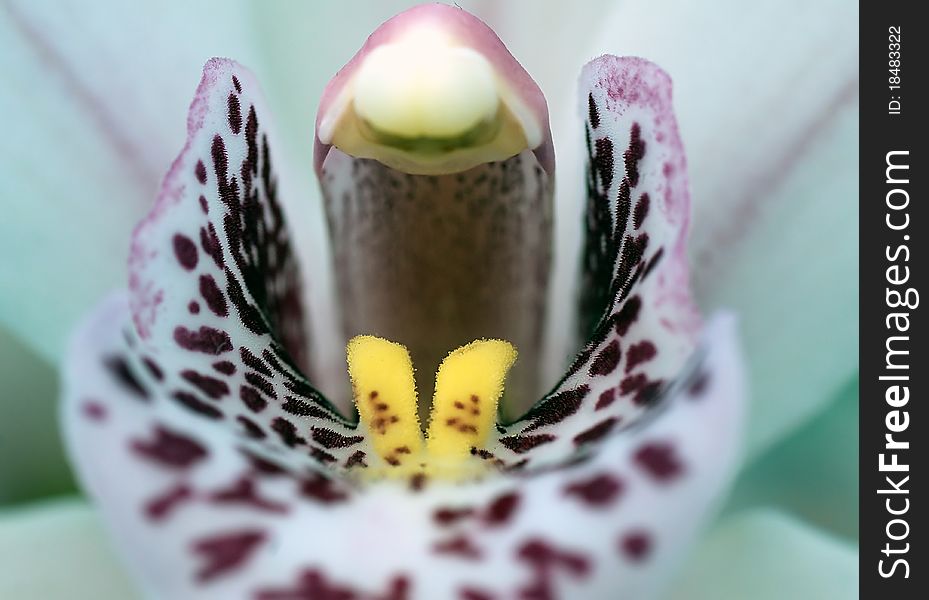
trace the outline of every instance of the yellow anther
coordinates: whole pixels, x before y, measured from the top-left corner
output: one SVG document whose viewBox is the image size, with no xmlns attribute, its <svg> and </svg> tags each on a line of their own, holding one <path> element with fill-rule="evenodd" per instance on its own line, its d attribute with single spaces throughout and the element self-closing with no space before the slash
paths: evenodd
<svg viewBox="0 0 929 600">
<path fill-rule="evenodd" d="M 427 443 L 428 454 L 433 458 L 450 459 L 467 458 L 472 447 L 484 447 L 496 419 L 497 405 L 503 390 L 506 374 L 517 358 L 516 349 L 508 342 L 496 340 L 478 340 L 449 353 L 438 369 Z"/>
<path fill-rule="evenodd" d="M 370 432 L 370 440 L 377 453 L 388 465 L 398 466 L 413 459 L 418 460 L 422 451 L 423 439 L 417 415 L 417 397 L 411 360 L 408 352 L 404 346 L 372 336 L 357 336 L 350 341 L 347 348 L 347 359 L 355 400 L 362 425 Z"/>
<path fill-rule="evenodd" d="M 506 374 L 517 358 L 516 349 L 508 342 L 496 340 L 475 341 L 450 353 L 439 367 L 426 447 L 417 417 L 417 399 L 412 363 L 405 346 L 372 336 L 357 336 L 350 341 L 347 348 L 348 368 L 362 427 L 366 429 L 373 448 L 384 463 L 382 468 L 367 469 L 367 474 L 403 477 L 419 474 L 443 478 L 470 477 L 486 469 L 485 462 L 471 458 L 471 448 L 485 446 L 496 418 L 497 405 L 502 393 Z"/>
</svg>

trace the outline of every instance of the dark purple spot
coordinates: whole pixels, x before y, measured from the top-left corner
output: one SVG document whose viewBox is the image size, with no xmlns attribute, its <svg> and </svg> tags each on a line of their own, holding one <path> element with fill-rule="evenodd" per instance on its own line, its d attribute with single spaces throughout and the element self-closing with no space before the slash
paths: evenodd
<svg viewBox="0 0 929 600">
<path fill-rule="evenodd" d="M 179 233 L 174 235 L 173 240 L 173 247 L 176 258 L 182 267 L 189 271 L 193 270 L 196 266 L 198 262 L 198 252 L 195 244 L 186 236 Z"/>
<path fill-rule="evenodd" d="M 652 546 L 652 542 L 650 536 L 643 531 L 634 531 L 628 533 L 621 538 L 620 543 L 621 552 L 632 562 L 640 562 L 646 559 L 651 552 Z"/>
<path fill-rule="evenodd" d="M 178 403 L 192 411 L 202 416 L 216 420 L 222 418 L 222 412 L 214 406 L 202 401 L 194 395 L 190 393 L 182 391 L 176 391 L 171 395 Z"/>
<path fill-rule="evenodd" d="M 311 438 L 325 448 L 329 449 L 336 448 L 345 448 L 360 443 L 365 439 L 361 436 L 345 436 L 337 432 L 330 429 L 317 427 L 313 426 L 311 432 Z"/>
<path fill-rule="evenodd" d="M 645 269 L 643 274 L 643 278 L 648 276 L 659 262 L 663 256 L 664 247 L 659 247 L 658 249 L 649 261 Z"/>
<path fill-rule="evenodd" d="M 349 468 L 358 467 L 366 468 L 368 466 L 365 462 L 366 455 L 364 451 L 358 450 L 348 457 L 345 464 L 345 468 Z"/>
<path fill-rule="evenodd" d="M 260 310 L 246 299 L 241 285 L 236 277 L 228 267 L 225 270 L 227 285 L 226 290 L 230 301 L 235 307 L 239 315 L 241 323 L 250 331 L 257 335 L 263 335 L 270 332 Z"/>
<path fill-rule="evenodd" d="M 603 473 L 569 484 L 565 489 L 565 494 L 576 497 L 582 501 L 592 506 L 601 507 L 611 504 L 617 499 L 623 489 L 622 481 L 611 475 Z"/>
<path fill-rule="evenodd" d="M 451 555 L 469 560 L 480 560 L 482 556 L 480 549 L 472 543 L 466 535 L 458 535 L 449 540 L 437 543 L 433 547 L 433 551 L 437 554 Z"/>
<path fill-rule="evenodd" d="M 239 450 L 250 464 L 254 474 L 264 477 L 274 477 L 287 474 L 288 470 L 282 466 L 250 451 L 244 448 Z"/>
<path fill-rule="evenodd" d="M 212 364 L 213 369 L 222 374 L 227 375 L 233 375 L 236 371 L 236 365 L 229 361 L 219 361 Z"/>
<path fill-rule="evenodd" d="M 268 377 L 272 377 L 273 374 L 269 367 L 259 358 L 252 353 L 249 349 L 244 346 L 240 347 L 240 356 L 244 364 L 250 368 L 259 372 Z"/>
<path fill-rule="evenodd" d="M 649 197 L 647 193 L 643 193 L 637 202 L 634 210 L 633 217 L 634 228 L 639 229 L 648 213 L 650 202 Z"/>
<path fill-rule="evenodd" d="M 464 587 L 459 590 L 459 600 L 498 600 L 492 593 L 470 587 Z"/>
<path fill-rule="evenodd" d="M 581 445 L 598 441 L 611 432 L 619 420 L 615 417 L 610 417 L 579 434 L 576 435 L 573 440 L 576 445 Z"/>
<path fill-rule="evenodd" d="M 154 430 L 154 436 L 149 440 L 136 439 L 132 441 L 131 448 L 137 454 L 146 459 L 166 467 L 186 469 L 207 457 L 207 449 L 197 441 L 184 435 L 169 430 L 157 424 Z"/>
<path fill-rule="evenodd" d="M 228 95 L 227 108 L 228 121 L 233 134 L 239 134 L 242 126 L 242 115 L 239 101 L 237 96 L 233 94 Z"/>
<path fill-rule="evenodd" d="M 469 518 L 474 515 L 474 510 L 471 508 L 438 508 L 433 514 L 433 519 L 438 525 L 448 527 L 458 522 Z"/>
<path fill-rule="evenodd" d="M 635 237 L 627 235 L 622 246 L 620 261 L 620 266 L 617 272 L 615 285 L 630 289 L 641 273 L 642 266 L 640 264 L 649 241 L 648 233 L 644 232 Z M 636 269 L 631 278 L 629 273 L 633 273 L 632 269 Z"/>
<path fill-rule="evenodd" d="M 242 89 L 240 83 L 238 79 L 234 74 L 232 77 L 232 82 L 235 89 L 237 93 L 241 93 Z"/>
<path fill-rule="evenodd" d="M 541 405 L 529 412 L 532 423 L 523 431 L 528 432 L 544 426 L 558 423 L 577 412 L 589 391 L 589 387 L 584 384 L 575 389 L 564 391 L 543 401 Z"/>
<path fill-rule="evenodd" d="M 367 594 L 352 586 L 337 583 L 328 579 L 323 572 L 317 569 L 306 569 L 300 574 L 296 585 L 283 588 L 271 588 L 258 590 L 255 596 L 256 600 L 409 600 L 411 585 L 409 579 L 401 575 L 393 578 L 387 591 L 380 594 Z"/>
<path fill-rule="evenodd" d="M 145 365 L 152 377 L 158 381 L 162 381 L 164 377 L 163 371 L 155 361 L 149 357 L 145 357 L 143 360 L 143 364 Z"/>
<path fill-rule="evenodd" d="M 415 492 L 419 492 L 423 490 L 426 484 L 428 478 L 425 473 L 415 473 L 410 479 L 410 489 Z"/>
<path fill-rule="evenodd" d="M 318 462 L 324 464 L 329 464 L 337 462 L 337 460 L 335 456 L 315 446 L 311 446 L 308 454 Z"/>
<path fill-rule="evenodd" d="M 208 214 L 208 204 L 206 199 L 205 196 L 201 195 L 200 197 L 199 195 L 199 202 L 201 209 L 201 210 L 205 215 Z"/>
<path fill-rule="evenodd" d="M 153 521 L 160 521 L 167 517 L 174 509 L 193 498 L 192 490 L 186 485 L 179 484 L 162 494 L 148 501 L 143 508 L 147 518 Z"/>
<path fill-rule="evenodd" d="M 348 494 L 344 491 L 337 488 L 331 480 L 322 475 L 317 473 L 312 475 L 308 478 L 301 481 L 300 487 L 300 491 L 303 496 L 317 501 L 324 504 L 333 504 L 343 502 L 348 499 Z"/>
<path fill-rule="evenodd" d="M 521 589 L 519 598 L 523 600 L 553 600 L 558 597 L 552 576 L 558 571 L 566 572 L 576 578 L 585 577 L 590 571 L 591 567 L 590 560 L 585 556 L 576 552 L 561 550 L 540 538 L 533 538 L 528 540 L 517 549 L 516 557 L 526 563 L 533 571 L 533 580 Z"/>
<path fill-rule="evenodd" d="M 557 438 L 553 435 L 547 434 L 542 434 L 538 435 L 517 435 L 501 438 L 500 443 L 515 453 L 520 454 L 527 452 L 538 446 L 554 441 Z"/>
<path fill-rule="evenodd" d="M 232 350 L 232 344 L 229 335 L 224 331 L 202 325 L 196 332 L 179 325 L 174 331 L 173 336 L 178 345 L 187 350 L 213 355 L 218 355 Z"/>
<path fill-rule="evenodd" d="M 206 184 L 207 179 L 207 175 L 205 167 L 203 162 L 198 160 L 198 161 L 195 167 L 195 174 L 198 181 L 202 184 Z"/>
<path fill-rule="evenodd" d="M 268 403 L 255 388 L 243 384 L 240 388 L 240 398 L 243 402 L 251 411 L 256 413 L 260 412 L 266 407 Z"/>
<path fill-rule="evenodd" d="M 212 275 L 208 274 L 202 274 L 199 279 L 199 290 L 201 295 L 212 312 L 217 316 L 224 317 L 228 316 L 228 307 L 225 297 L 217 285 Z"/>
<path fill-rule="evenodd" d="M 205 253 L 209 255 L 218 268 L 222 269 L 224 265 L 221 246 L 212 223 L 209 223 L 206 228 L 201 227 L 200 232 L 200 239 L 201 247 Z"/>
<path fill-rule="evenodd" d="M 197 581 L 206 582 L 243 566 L 260 543 L 266 540 L 266 535 L 263 531 L 254 529 L 248 529 L 240 531 L 220 534 L 198 539 L 193 542 L 191 548 L 193 552 L 201 556 L 203 561 L 201 567 L 196 574 Z"/>
<path fill-rule="evenodd" d="M 637 405 L 643 406 L 651 403 L 659 396 L 663 383 L 662 379 L 644 384 L 636 393 L 632 401 Z"/>
<path fill-rule="evenodd" d="M 668 482 L 680 476 L 684 469 L 671 444 L 665 443 L 652 442 L 644 445 L 634 454 L 635 463 L 654 479 L 660 482 Z"/>
<path fill-rule="evenodd" d="M 181 372 L 181 377 L 199 389 L 209 397 L 214 399 L 218 399 L 229 394 L 229 387 L 224 381 L 208 376 L 199 373 L 193 370 L 188 369 Z"/>
<path fill-rule="evenodd" d="M 327 412 L 318 406 L 303 399 L 297 398 L 290 396 L 286 396 L 284 402 L 280 407 L 284 411 L 297 416 L 310 416 L 329 421 L 334 421 L 333 417 Z"/>
<path fill-rule="evenodd" d="M 627 360 L 624 372 L 628 373 L 634 368 L 639 365 L 649 361 L 654 358 L 657 353 L 655 345 L 650 340 L 643 340 L 629 347 L 627 355 Z"/>
<path fill-rule="evenodd" d="M 701 396 L 706 392 L 709 382 L 709 373 L 705 371 L 699 371 L 688 384 L 687 389 L 687 394 L 693 398 Z"/>
<path fill-rule="evenodd" d="M 271 424 L 271 429 L 275 431 L 287 446 L 292 448 L 297 446 L 306 444 L 306 439 L 298 435 L 296 426 L 290 421 L 281 417 L 276 417 Z"/>
<path fill-rule="evenodd" d="M 200 306 L 197 301 L 191 300 L 188 304 L 188 311 L 192 314 L 199 314 L 200 310 Z"/>
<path fill-rule="evenodd" d="M 621 357 L 621 353 L 618 340 L 614 339 L 600 352 L 592 363 L 589 372 L 590 377 L 608 375 L 616 369 Z"/>
<path fill-rule="evenodd" d="M 620 384 L 620 393 L 623 395 L 627 395 L 644 387 L 648 381 L 646 376 L 640 373 L 638 374 L 628 376 L 623 379 Z"/>
<path fill-rule="evenodd" d="M 595 142 L 596 153 L 593 160 L 593 166 L 600 178 L 601 185 L 604 190 L 608 189 L 613 179 L 614 173 L 614 157 L 612 140 L 608 138 L 599 138 Z"/>
<path fill-rule="evenodd" d="M 491 527 L 503 526 L 512 518 L 519 506 L 520 502 L 520 497 L 518 493 L 514 492 L 510 492 L 499 496 L 493 500 L 487 508 L 483 516 L 484 523 Z"/>
<path fill-rule="evenodd" d="M 485 449 L 471 446 L 470 452 L 472 456 L 476 456 L 483 460 L 490 460 L 495 459 L 495 455 L 491 452 Z"/>
<path fill-rule="evenodd" d="M 107 414 L 106 408 L 101 404 L 95 401 L 89 400 L 82 403 L 82 412 L 89 421 L 100 422 L 105 421 Z"/>
<path fill-rule="evenodd" d="M 264 439 L 266 436 L 265 432 L 252 420 L 244 416 L 241 415 L 236 417 L 236 420 L 242 425 L 245 435 L 252 439 Z"/>
<path fill-rule="evenodd" d="M 600 121 L 599 112 L 596 105 L 594 100 L 592 94 L 588 94 L 588 114 L 589 120 L 591 127 L 595 129 L 599 127 Z"/>
<path fill-rule="evenodd" d="M 277 393 L 272 383 L 257 373 L 250 372 L 246 372 L 244 377 L 247 382 L 260 390 L 269 397 L 277 399 Z"/>
<path fill-rule="evenodd" d="M 142 399 L 149 399 L 149 392 L 140 382 L 124 357 L 120 356 L 112 356 L 104 359 L 104 365 L 120 386 L 134 395 Z"/>
<path fill-rule="evenodd" d="M 599 397 L 595 406 L 595 410 L 601 410 L 606 408 L 612 405 L 616 398 L 616 387 L 611 387 L 601 393 Z"/>
<path fill-rule="evenodd" d="M 253 479 L 244 476 L 229 487 L 215 491 L 209 495 L 208 500 L 213 503 L 222 505 L 235 504 L 244 505 L 248 507 L 267 512 L 282 514 L 287 512 L 287 505 L 263 498 L 259 494 Z"/>
<path fill-rule="evenodd" d="M 640 176 L 639 169 L 639 161 L 644 157 L 646 146 L 645 142 L 641 138 L 641 130 L 638 123 L 633 123 L 631 130 L 630 141 L 628 149 L 623 153 L 627 175 L 632 186 L 634 187 L 638 184 Z"/>
</svg>

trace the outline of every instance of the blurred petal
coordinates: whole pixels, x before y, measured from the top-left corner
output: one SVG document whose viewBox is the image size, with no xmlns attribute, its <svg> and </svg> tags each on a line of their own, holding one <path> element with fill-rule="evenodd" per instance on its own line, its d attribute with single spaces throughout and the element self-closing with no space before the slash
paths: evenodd
<svg viewBox="0 0 929 600">
<path fill-rule="evenodd" d="M 5 199 L 0 250 L 0 322 L 19 334 L 42 355 L 55 362 L 63 349 L 63 341 L 73 322 L 106 290 L 125 281 L 125 259 L 131 229 L 152 202 L 160 180 L 184 136 L 183 116 L 200 67 L 209 56 L 229 53 L 248 60 L 251 40 L 243 2 L 216 1 L 187 6 L 179 4 L 71 3 L 4 2 L 0 7 L 0 57 L 4 79 L 0 110 L 7 116 L 0 158 L 0 194 Z"/>
<path fill-rule="evenodd" d="M 574 598 L 602 598 L 608 591 L 648 598 L 682 556 L 727 485 L 737 463 L 743 389 L 741 357 L 732 319 L 720 318 L 709 326 L 699 357 L 639 425 L 608 437 L 597 451 L 550 469 L 493 477 L 458 485 L 437 480 L 408 485 L 403 480 L 358 486 L 305 464 L 303 444 L 260 458 L 254 443 L 217 423 L 194 418 L 147 379 L 133 379 L 130 371 L 112 366 L 128 351 L 120 326 L 129 314 L 119 296 L 102 305 L 75 338 L 67 367 L 63 416 L 71 450 L 85 487 L 98 503 L 112 535 L 147 591 L 162 597 L 230 598 L 246 590 L 265 598 L 293 597 L 321 586 L 332 591 L 399 594 L 403 589 L 420 598 L 452 598 L 451 591 L 500 592 L 508 598 L 520 591 Z M 293 434 L 316 438 L 313 428 L 300 424 Z"/>
<path fill-rule="evenodd" d="M 746 342 L 755 393 L 748 454 L 756 455 L 822 409 L 858 371 L 858 213 L 850 199 L 858 198 L 858 106 L 856 102 L 833 115 L 834 122 L 811 145 L 803 160 L 759 208 L 749 236 L 731 244 L 725 257 L 720 257 L 718 270 L 705 274 L 701 285 L 695 282 L 705 305 L 734 307 L 744 315 Z M 808 341 L 818 345 L 815 352 L 799 351 Z"/>
<path fill-rule="evenodd" d="M 828 408 L 790 435 L 781 440 L 752 463 L 740 474 L 725 512 L 734 513 L 752 507 L 770 505 L 793 513 L 815 526 L 849 539 L 857 539 L 859 524 L 859 472 L 856 458 L 858 451 L 858 381 L 856 377 L 835 398 Z"/>
<path fill-rule="evenodd" d="M 474 0 L 457 3 L 488 23 L 506 43 L 511 52 L 517 57 L 545 93 L 552 115 L 573 114 L 573 96 L 564 93 L 576 80 L 579 66 L 590 60 L 594 55 L 588 53 L 591 35 L 599 31 L 602 23 L 600 15 L 609 10 L 611 0 L 584 0 L 582 4 L 553 0 Z M 540 43 L 544 39 L 544 48 L 554 51 L 540 51 Z M 599 54 L 610 50 L 604 48 Z"/>
<path fill-rule="evenodd" d="M 57 373 L 52 366 L 14 335 L 0 327 L 0 380 L 2 387 L 0 394 L 0 505 L 21 502 L 35 498 L 73 490 L 73 479 L 65 458 L 57 425 L 58 392 Z"/>
<path fill-rule="evenodd" d="M 773 511 L 757 511 L 723 521 L 695 551 L 683 574 L 672 587 L 665 600 L 783 600 L 850 600 L 858 598 L 858 553 L 855 547 L 839 541 L 786 515 Z"/>
<path fill-rule="evenodd" d="M 818 410 L 857 369 L 857 211 L 846 209 L 857 195 L 857 107 L 858 81 L 857 6 L 836 0 L 812 3 L 767 1 L 748 3 L 727 0 L 710 5 L 699 1 L 633 0 L 620 3 L 603 26 L 602 34 L 589 51 L 646 56 L 666 69 L 674 81 L 681 132 L 689 156 L 694 206 L 691 258 L 697 301 L 707 310 L 724 305 L 741 313 L 752 370 L 753 402 L 750 448 L 755 453 Z M 576 187 L 581 179 L 580 170 L 560 159 L 560 180 Z M 828 340 L 828 346 L 818 353 L 797 352 L 799 340 Z M 569 203 L 561 205 L 561 222 L 579 219 Z M 577 239 L 577 231 L 567 224 L 563 239 Z"/>
<path fill-rule="evenodd" d="M 0 590 L 0 598 L 57 600 L 128 600 L 137 596 L 114 552 L 110 548 L 96 514 L 84 501 L 75 499 L 33 505 L 29 507 L 0 513 Z"/>
</svg>

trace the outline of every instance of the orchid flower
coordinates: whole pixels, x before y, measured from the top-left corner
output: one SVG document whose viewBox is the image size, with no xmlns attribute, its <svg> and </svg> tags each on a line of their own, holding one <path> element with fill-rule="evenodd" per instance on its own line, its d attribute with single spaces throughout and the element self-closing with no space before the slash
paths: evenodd
<svg viewBox="0 0 929 600">
<path fill-rule="evenodd" d="M 325 89 L 317 118 L 315 167 L 325 199 L 344 330 L 352 336 L 346 357 L 358 418 L 313 387 L 296 247 L 278 196 L 286 189 L 274 164 L 280 147 L 257 82 L 246 68 L 228 59 L 209 61 L 188 115 L 188 141 L 167 175 L 155 205 L 133 234 L 128 293 L 108 297 L 75 337 L 66 366 L 64 417 L 68 442 L 79 474 L 144 588 L 159 597 L 329 597 L 452 598 L 652 596 L 697 530 L 735 468 L 742 409 L 742 370 L 731 318 L 719 317 L 701 335 L 688 284 L 685 247 L 689 208 L 685 160 L 672 109 L 670 79 L 644 59 L 605 56 L 586 65 L 581 77 L 584 131 L 588 142 L 587 233 L 578 305 L 582 349 L 551 391 L 525 410 L 516 403 L 536 393 L 550 258 L 554 156 L 542 93 L 490 29 L 467 12 L 443 5 L 423 5 L 384 23 Z M 518 354 L 523 368 L 507 380 Z M 416 392 L 433 397 L 429 412 Z M 419 373 L 437 367 L 434 380 Z"/>
<path fill-rule="evenodd" d="M 255 76 L 233 60 L 210 60 L 189 113 L 187 143 L 165 179 L 156 204 L 133 233 L 128 290 L 107 298 L 81 326 L 66 357 L 64 418 L 78 472 L 141 589 L 159 597 L 382 597 L 387 598 L 652 597 L 661 591 L 723 494 L 738 465 L 744 371 L 731 316 L 719 315 L 703 326 L 690 295 L 686 247 L 690 207 L 686 163 L 672 108 L 670 78 L 646 60 L 601 56 L 582 70 L 574 128 L 582 150 L 558 153 L 559 165 L 583 164 L 586 191 L 559 167 L 558 203 L 573 202 L 585 210 L 581 276 L 567 285 L 561 266 L 549 280 L 550 250 L 562 224 L 554 219 L 555 159 L 545 100 L 535 83 L 484 24 L 456 8 L 427 5 L 383 24 L 326 89 L 317 117 L 314 165 L 325 203 L 340 321 L 323 323 L 307 289 L 325 288 L 328 274 L 305 269 L 325 240 L 308 245 L 291 208 L 294 175 Z M 329 327 L 349 339 L 346 374 L 344 342 L 319 333 Z M 767 532 L 783 530 L 777 520 L 747 524 Z M 568 367 L 557 369 L 568 350 L 581 347 Z M 576 316 L 553 308 L 576 302 Z"/>
</svg>

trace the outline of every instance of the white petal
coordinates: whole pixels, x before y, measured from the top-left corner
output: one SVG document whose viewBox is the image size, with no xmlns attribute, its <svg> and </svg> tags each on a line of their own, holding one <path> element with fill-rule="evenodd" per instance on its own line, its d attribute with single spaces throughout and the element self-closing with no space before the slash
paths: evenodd
<svg viewBox="0 0 929 600">
<path fill-rule="evenodd" d="M 636 426 L 609 437 L 597 451 L 554 469 L 493 477 L 474 483 L 425 482 L 422 488 L 402 482 L 371 484 L 360 489 L 330 474 L 301 467 L 297 448 L 259 458 L 247 440 L 179 409 L 160 389 L 112 367 L 113 359 L 126 349 L 119 324 L 126 318 L 125 301 L 116 296 L 96 313 L 75 340 L 66 375 L 65 419 L 68 440 L 82 480 L 101 509 L 112 536 L 145 589 L 162 597 L 227 598 L 253 591 L 268 596 L 325 584 L 335 589 L 382 593 L 407 589 L 411 598 L 438 599 L 466 590 L 511 594 L 528 589 L 546 589 L 563 597 L 595 599 L 614 592 L 647 599 L 678 562 L 727 485 L 737 463 L 743 394 L 742 368 L 731 319 L 719 319 L 709 327 L 703 351 L 651 413 Z"/>
<path fill-rule="evenodd" d="M 58 389 L 56 371 L 47 361 L 38 356 L 17 337 L 0 327 L 0 380 L 2 387 L 0 394 L 0 505 L 19 502 L 73 490 L 73 479 L 65 458 L 56 421 Z"/>
<path fill-rule="evenodd" d="M 696 550 L 691 561 L 680 578 L 670 590 L 664 600 L 780 600 L 787 598 L 794 600 L 849 600 L 858 598 L 858 553 L 855 547 L 840 541 L 784 514 L 762 510 L 732 518 L 722 523 Z"/>
<path fill-rule="evenodd" d="M 857 378 L 849 384 L 824 411 L 773 446 L 744 468 L 738 479 L 725 512 L 732 513 L 758 506 L 773 506 L 793 513 L 817 527 L 848 538 L 857 538 L 859 527 L 859 473 L 858 466 L 859 390 Z"/>
<path fill-rule="evenodd" d="M 229 53 L 248 60 L 252 38 L 242 2 L 214 2 L 193 5 L 167 4 L 132 6 L 117 2 L 54 4 L 9 1 L 0 8 L 0 36 L 4 83 L 0 98 L 0 110 L 6 116 L 0 162 L 0 192 L 5 202 L 0 249 L 0 320 L 48 358 L 57 361 L 72 323 L 108 289 L 125 283 L 125 258 L 132 227 L 152 203 L 161 178 L 184 137 L 183 116 L 202 63 L 212 55 Z"/>
<path fill-rule="evenodd" d="M 753 375 L 751 450 L 755 453 L 820 408 L 857 368 L 857 210 L 848 210 L 857 194 L 858 6 L 838 0 L 811 3 L 799 1 L 721 2 L 632 0 L 619 4 L 588 51 L 641 55 L 664 67 L 674 80 L 681 134 L 688 152 L 694 202 L 693 237 L 690 253 L 697 300 L 708 311 L 720 306 L 737 309 L 742 316 Z M 797 350 L 798 340 L 829 341 L 815 356 Z M 561 172 L 561 181 L 577 175 Z"/>
<path fill-rule="evenodd" d="M 97 515 L 84 501 L 75 499 L 45 503 L 0 513 L 0 590 L 0 597 L 9 598 L 55 600 L 128 600 L 136 596 L 123 568 L 106 540 Z"/>
</svg>

